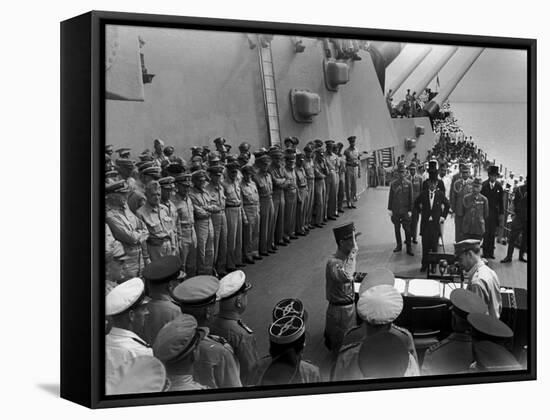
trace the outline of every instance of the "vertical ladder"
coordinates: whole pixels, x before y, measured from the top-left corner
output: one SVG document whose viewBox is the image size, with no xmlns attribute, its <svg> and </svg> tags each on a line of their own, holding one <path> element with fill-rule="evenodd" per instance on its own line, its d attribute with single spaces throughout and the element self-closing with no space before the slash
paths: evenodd
<svg viewBox="0 0 550 420">
<path fill-rule="evenodd" d="M 263 47 L 262 43 L 261 36 L 258 36 L 258 45 L 260 68 L 263 89 L 264 103 L 266 114 L 266 119 L 268 128 L 270 145 L 280 145 L 281 141 L 278 106 L 274 74 L 274 68 L 272 56 L 271 46 L 270 42 L 266 42 Z"/>
<path fill-rule="evenodd" d="M 394 166 L 393 157 L 393 152 L 392 148 L 386 148 L 381 150 L 381 162 L 384 167 L 390 167 Z"/>
</svg>

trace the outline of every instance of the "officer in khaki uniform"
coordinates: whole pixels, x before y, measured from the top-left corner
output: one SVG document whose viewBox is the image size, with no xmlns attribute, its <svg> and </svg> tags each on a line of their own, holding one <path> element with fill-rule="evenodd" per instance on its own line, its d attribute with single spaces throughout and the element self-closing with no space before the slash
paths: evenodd
<svg viewBox="0 0 550 420">
<path fill-rule="evenodd" d="M 307 192 L 308 190 L 305 213 L 306 211 L 305 220 L 305 224 L 308 229 L 311 229 L 313 226 L 313 214 L 315 191 L 315 174 L 313 158 L 313 150 L 312 146 L 308 144 L 303 150 L 305 157 L 303 164 L 303 167 L 306 175 L 307 183 Z"/>
<path fill-rule="evenodd" d="M 422 176 L 416 173 L 417 167 L 416 163 L 411 163 L 409 166 L 409 181 L 411 182 L 413 189 L 413 202 L 416 201 L 422 190 L 423 179 Z M 417 237 L 419 217 L 420 213 L 414 206 L 413 208 L 411 222 L 411 232 L 412 242 L 416 244 L 417 242 Z"/>
<path fill-rule="evenodd" d="M 227 163 L 228 178 L 223 183 L 226 200 L 226 206 L 225 210 L 227 222 L 227 270 L 232 272 L 236 268 L 244 267 L 242 252 L 242 231 L 243 221 L 246 220 L 246 215 L 243 210 L 242 201 L 242 193 L 240 180 L 238 179 L 240 174 L 238 163 Z"/>
<path fill-rule="evenodd" d="M 242 321 L 242 316 L 246 309 L 247 305 L 247 293 L 253 286 L 249 283 L 245 281 L 246 277 L 244 272 L 237 270 L 227 275 L 220 280 L 220 285 L 217 296 L 219 303 L 219 311 L 211 326 L 212 333 L 220 336 L 226 339 L 233 348 L 240 365 L 240 378 L 243 385 L 254 385 L 253 380 L 258 362 L 258 354 L 256 340 L 253 331 Z"/>
<path fill-rule="evenodd" d="M 338 164 L 337 168 L 338 180 L 337 208 L 337 213 L 344 213 L 343 206 L 345 195 L 345 189 L 346 167 L 346 158 L 342 155 L 342 150 L 344 146 L 340 141 L 336 145 L 336 154 L 338 157 Z"/>
<path fill-rule="evenodd" d="M 334 152 L 334 146 L 335 142 L 332 140 L 327 140 L 325 143 L 326 152 L 325 153 L 325 160 L 328 173 L 327 177 L 325 178 L 326 190 L 326 217 L 330 220 L 334 220 L 338 217 L 337 204 L 338 188 L 339 176 L 338 172 L 339 168 L 339 158 Z"/>
<path fill-rule="evenodd" d="M 259 241 L 259 252 L 261 256 L 267 256 L 271 253 L 275 253 L 274 244 L 274 233 L 275 225 L 274 206 L 272 198 L 273 188 L 272 179 L 269 172 L 270 158 L 265 151 L 257 151 L 255 154 L 255 164 L 258 170 L 254 177 L 254 180 L 257 186 L 259 197 L 260 206 Z"/>
<path fill-rule="evenodd" d="M 180 247 L 179 242 L 179 237 L 177 233 L 178 217 L 178 213 L 175 205 L 173 201 L 176 193 L 175 178 L 171 176 L 167 176 L 159 179 L 159 183 L 161 187 L 161 204 L 167 207 L 169 215 L 172 221 L 169 227 L 169 231 L 175 232 L 174 238 L 175 248 L 174 253 L 176 256 L 179 252 Z"/>
<path fill-rule="evenodd" d="M 273 223 L 274 227 L 274 241 L 276 246 L 287 246 L 287 243 L 284 239 L 284 231 L 285 201 L 284 190 L 286 183 L 286 179 L 284 175 L 284 170 L 282 166 L 283 153 L 279 148 L 272 146 L 269 151 L 269 155 L 271 158 L 271 164 L 269 170 L 271 177 L 273 188 L 272 198 L 274 207 L 274 219 Z"/>
<path fill-rule="evenodd" d="M 145 264 L 149 262 L 149 256 L 147 250 L 146 241 L 149 236 L 149 233 L 143 222 L 132 213 L 128 207 L 127 202 L 127 196 L 130 191 L 126 181 L 122 180 L 106 185 L 105 189 L 106 193 L 106 222 L 110 229 L 115 239 L 122 243 L 125 253 L 128 258 L 126 262 L 126 274 L 130 277 L 135 277 L 140 275 Z"/>
<path fill-rule="evenodd" d="M 344 151 L 344 155 L 346 162 L 346 199 L 348 208 L 356 208 L 354 202 L 358 200 L 356 199 L 357 189 L 357 179 L 360 178 L 360 155 L 355 146 L 356 140 L 356 136 L 348 136 L 349 147 Z"/>
<path fill-rule="evenodd" d="M 326 266 L 326 298 L 328 302 L 324 335 L 326 347 L 336 355 L 347 331 L 355 325 L 354 278 L 358 248 L 356 238 L 359 234 L 355 232 L 355 227 L 353 222 L 333 229 L 336 242 L 338 247 L 336 253 L 328 259 Z"/>
<path fill-rule="evenodd" d="M 315 227 L 322 228 L 326 223 L 326 208 L 325 204 L 326 200 L 326 184 L 325 180 L 328 175 L 328 173 L 322 148 L 322 142 L 316 140 L 315 145 L 315 155 L 313 163 L 314 173 L 314 205 L 313 209 L 314 225 Z"/>
<path fill-rule="evenodd" d="M 183 269 L 188 276 L 194 276 L 196 273 L 197 251 L 197 238 L 194 225 L 194 209 L 193 204 L 189 195 L 190 188 L 192 187 L 191 174 L 184 173 L 176 176 L 175 180 L 177 191 L 174 201 L 177 213 L 177 227 L 179 250 L 179 255 Z"/>
<path fill-rule="evenodd" d="M 486 312 L 487 308 L 481 298 L 473 293 L 463 289 L 457 288 L 451 292 L 450 297 L 452 308 L 452 326 L 453 332 L 447 338 L 432 346 L 425 353 L 422 365 L 422 375 L 436 375 L 462 373 L 466 373 L 473 361 L 472 346 L 471 328 L 467 321 L 467 316 L 471 313 L 482 313 Z"/>
<path fill-rule="evenodd" d="M 460 242 L 463 238 L 463 225 L 465 212 L 464 201 L 464 196 L 472 192 L 472 179 L 470 176 L 470 169 L 469 165 L 462 163 L 460 166 L 460 177 L 455 180 L 451 183 L 450 200 L 451 210 L 455 220 L 455 242 Z"/>
<path fill-rule="evenodd" d="M 194 370 L 193 366 L 195 361 L 199 356 L 198 351 L 199 344 L 203 338 L 204 330 L 199 329 L 197 321 L 193 316 L 180 313 L 179 317 L 166 324 L 159 332 L 153 346 L 154 355 L 166 365 L 167 377 L 169 385 L 168 391 L 182 391 L 202 389 L 207 389 L 207 387 L 201 384 L 194 379 Z"/>
<path fill-rule="evenodd" d="M 308 182 L 306 173 L 304 167 L 304 161 L 305 155 L 300 151 L 296 156 L 296 165 L 295 172 L 296 176 L 297 194 L 296 222 L 295 229 L 296 235 L 303 236 L 308 233 L 309 229 L 306 222 L 308 199 Z"/>
<path fill-rule="evenodd" d="M 390 186 L 389 198 L 387 206 L 391 220 L 394 226 L 396 245 L 394 252 L 400 252 L 402 248 L 401 226 L 405 233 L 405 241 L 407 248 L 407 254 L 413 256 L 411 245 L 411 236 L 410 227 L 412 215 L 412 211 L 414 206 L 413 195 L 413 188 L 412 183 L 405 178 L 406 174 L 406 168 L 404 162 L 398 163 L 398 178 L 393 181 Z"/>
<path fill-rule="evenodd" d="M 241 187 L 243 203 L 243 210 L 245 214 L 247 223 L 243 227 L 243 247 L 245 255 L 245 263 L 254 263 L 254 260 L 261 260 L 262 258 L 259 254 L 259 240 L 260 218 L 260 200 L 257 186 L 253 179 L 256 171 L 252 165 L 246 165 L 240 169 L 244 177 L 241 183 Z"/>
<path fill-rule="evenodd" d="M 144 268 L 143 276 L 149 287 L 149 295 L 151 300 L 148 304 L 149 315 L 146 322 L 145 327 L 144 337 L 148 343 L 153 343 L 158 333 L 163 326 L 181 314 L 179 307 L 173 303 L 170 292 L 180 281 L 180 274 L 181 264 L 180 259 L 176 256 L 166 256 L 152 262 Z"/>
<path fill-rule="evenodd" d="M 225 191 L 222 182 L 223 173 L 225 169 L 223 165 L 216 164 L 207 168 L 210 180 L 205 189 L 210 195 L 211 203 L 216 208 L 211 212 L 211 216 L 214 229 L 214 258 L 216 271 L 219 276 L 226 275 L 227 253 L 227 222 L 225 208 L 226 210 L 226 200 Z"/>
<path fill-rule="evenodd" d="M 210 334 L 210 326 L 214 318 L 216 298 L 219 287 L 219 280 L 212 276 L 197 276 L 185 280 L 172 290 L 171 295 L 175 303 L 179 305 L 181 312 L 193 316 L 197 321 L 200 339 L 198 346 L 198 356 L 194 365 L 194 378 L 201 384 L 213 388 L 241 387 L 239 364 L 231 346 L 226 340 L 218 336 Z"/>
<path fill-rule="evenodd" d="M 136 211 L 137 215 L 146 225 L 149 232 L 149 236 L 147 242 L 148 251 L 151 261 L 153 261 L 167 255 L 172 255 L 176 253 L 177 249 L 177 233 L 175 229 L 175 221 L 173 220 L 167 207 L 161 203 L 161 187 L 159 181 L 151 181 L 146 187 L 146 196 L 147 200 L 146 204 Z"/>
<path fill-rule="evenodd" d="M 481 189 L 482 183 L 480 178 L 475 178 L 472 184 L 472 192 L 464 195 L 463 202 L 464 207 L 463 232 L 463 239 L 474 239 L 481 240 L 485 232 L 485 220 L 489 215 L 489 206 L 487 198 L 480 193 Z"/>
<path fill-rule="evenodd" d="M 295 232 L 296 225 L 297 193 L 297 183 L 295 170 L 296 156 L 296 151 L 292 148 L 285 149 L 285 166 L 283 171 L 285 178 L 284 196 L 285 200 L 284 227 L 284 240 L 287 242 L 297 239 Z"/>
</svg>

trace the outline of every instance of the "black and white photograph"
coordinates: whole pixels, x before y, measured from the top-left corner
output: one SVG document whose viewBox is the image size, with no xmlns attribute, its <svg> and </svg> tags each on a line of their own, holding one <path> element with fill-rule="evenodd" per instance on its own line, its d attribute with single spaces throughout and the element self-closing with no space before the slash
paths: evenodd
<svg viewBox="0 0 550 420">
<path fill-rule="evenodd" d="M 285 34 L 107 23 L 104 27 L 104 281 L 100 286 L 105 298 L 104 394 L 110 396 L 239 390 L 298 388 L 314 384 L 369 383 L 408 379 L 451 378 L 526 372 L 530 369 L 530 240 L 528 53 L 526 48 L 503 48 L 392 39 L 306 35 L 286 29 Z"/>
</svg>

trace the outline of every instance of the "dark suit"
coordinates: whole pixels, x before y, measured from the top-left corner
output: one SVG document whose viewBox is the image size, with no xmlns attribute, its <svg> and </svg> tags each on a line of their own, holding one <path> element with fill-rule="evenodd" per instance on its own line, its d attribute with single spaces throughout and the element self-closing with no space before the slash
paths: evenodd
<svg viewBox="0 0 550 420">
<path fill-rule="evenodd" d="M 499 216 L 503 215 L 504 211 L 503 200 L 503 189 L 501 184 L 497 180 L 494 184 L 493 188 L 491 189 L 489 180 L 487 180 L 482 183 L 481 194 L 487 198 L 489 205 L 489 215 L 485 221 L 485 232 L 483 242 L 483 252 L 485 256 L 493 256 L 495 247 L 495 240 L 496 230 L 499 225 Z"/>
<path fill-rule="evenodd" d="M 438 177 L 437 183 L 437 187 L 436 189 L 443 192 L 444 195 L 446 193 L 446 189 L 444 183 L 442 179 Z M 422 185 L 422 191 L 428 191 L 429 189 L 429 179 L 425 179 Z"/>
<path fill-rule="evenodd" d="M 511 225 L 511 229 L 507 253 L 507 258 L 512 258 L 515 247 L 515 244 L 520 234 L 522 234 L 522 239 L 520 245 L 520 257 L 524 257 L 524 255 L 527 250 L 527 232 L 528 209 L 527 210 L 528 202 L 528 188 L 526 184 L 517 188 L 514 193 L 514 216 Z"/>
<path fill-rule="evenodd" d="M 433 205 L 430 207 L 430 191 L 428 189 L 423 191 L 415 201 L 415 207 L 421 215 L 420 233 L 422 237 L 422 264 L 424 267 L 427 263 L 426 258 L 429 252 L 437 252 L 438 242 L 441 230 L 440 225 L 440 217 L 446 218 L 448 214 L 450 205 L 446 197 L 444 192 L 438 189 L 434 191 Z"/>
</svg>

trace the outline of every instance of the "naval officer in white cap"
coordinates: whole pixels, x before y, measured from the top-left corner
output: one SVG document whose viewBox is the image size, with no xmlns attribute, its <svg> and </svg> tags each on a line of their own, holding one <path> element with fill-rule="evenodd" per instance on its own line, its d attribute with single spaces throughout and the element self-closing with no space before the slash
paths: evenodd
<svg viewBox="0 0 550 420">
<path fill-rule="evenodd" d="M 251 283 L 246 282 L 246 276 L 244 272 L 239 269 L 225 276 L 220 280 L 217 294 L 217 298 L 219 302 L 219 311 L 211 326 L 211 332 L 226 339 L 232 347 L 239 362 L 240 366 L 240 376 L 242 385 L 254 385 L 252 382 L 259 358 L 257 348 L 256 340 L 253 331 L 242 321 L 242 315 L 245 311 L 247 306 L 247 293 L 252 287 Z"/>
<path fill-rule="evenodd" d="M 145 287 L 143 281 L 139 278 L 134 278 L 115 287 L 106 297 L 106 316 L 112 319 L 112 327 L 106 338 L 106 380 L 107 382 L 120 366 L 131 361 L 138 356 L 153 356 L 152 350 L 142 337 L 148 312 L 147 305 L 150 299 L 145 294 Z"/>
</svg>

